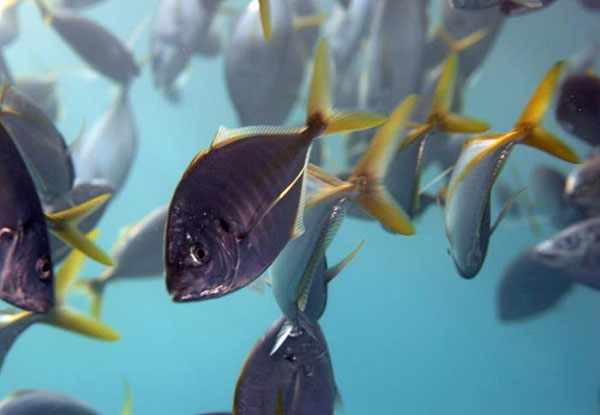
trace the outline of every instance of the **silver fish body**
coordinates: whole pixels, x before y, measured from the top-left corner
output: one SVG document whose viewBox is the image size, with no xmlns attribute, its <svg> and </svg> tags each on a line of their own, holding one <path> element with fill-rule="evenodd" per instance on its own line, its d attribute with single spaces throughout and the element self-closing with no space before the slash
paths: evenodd
<svg viewBox="0 0 600 415">
<path fill-rule="evenodd" d="M 116 265 L 111 268 L 105 278 L 113 280 L 121 278 L 138 277 L 148 277 L 159 276 L 163 274 L 164 266 L 164 234 L 167 216 L 167 205 L 154 210 L 126 231 L 125 236 L 120 239 L 113 250 L 113 259 Z"/>
<path fill-rule="evenodd" d="M 565 195 L 568 201 L 578 206 L 589 209 L 600 210 L 600 155 L 595 155 L 584 163 L 575 167 L 568 176 L 565 185 Z"/>
<path fill-rule="evenodd" d="M 537 245 L 534 250 L 538 259 L 547 266 L 563 270 L 576 281 L 596 289 L 600 289 L 600 217 L 594 217 L 570 226 L 551 238 Z"/>
<path fill-rule="evenodd" d="M 289 337 L 281 348 L 270 356 L 270 351 L 276 336 L 284 323 L 284 319 L 280 319 L 259 339 L 246 359 L 236 386 L 233 412 L 237 415 L 283 414 L 290 415 L 333 415 L 337 391 L 331 362 L 325 339 L 317 323 L 312 329 L 318 338 L 314 339 L 301 330 Z"/>
<path fill-rule="evenodd" d="M 574 282 L 563 270 L 545 265 L 536 255 L 533 250 L 527 249 L 520 253 L 504 270 L 498 286 L 496 297 L 496 308 L 499 319 L 506 322 L 520 321 L 537 316 L 558 306 L 573 287 Z"/>
<path fill-rule="evenodd" d="M 138 140 L 134 117 L 128 100 L 127 91 L 123 90 L 105 114 L 96 121 L 90 130 L 84 137 L 81 145 L 74 154 L 75 168 L 78 180 L 88 181 L 100 179 L 105 180 L 112 185 L 117 192 L 124 186 L 136 156 L 138 145 Z"/>
<path fill-rule="evenodd" d="M 1 104 L 1 116 L 3 123 L 20 150 L 33 178 L 40 195 L 46 200 L 62 197 L 72 188 L 74 177 L 73 164 L 69 150 L 62 135 L 43 110 L 37 106 L 35 102 L 23 93 L 12 86 L 5 90 Z"/>
<path fill-rule="evenodd" d="M 287 118 L 298 99 L 299 88 L 304 76 L 305 66 L 302 61 L 301 49 L 292 24 L 292 12 L 288 1 L 271 2 L 271 19 L 272 33 L 270 42 L 265 41 L 262 31 L 256 2 L 251 2 L 237 21 L 230 36 L 225 56 L 225 72 L 227 91 L 237 114 L 240 125 L 279 125 Z"/>
<path fill-rule="evenodd" d="M 17 148 L 4 126 L 0 126 L 0 299 L 21 308 L 39 313 L 46 313 L 54 303 L 52 262 L 50 256 L 47 227 L 39 198 L 33 182 Z"/>
<path fill-rule="evenodd" d="M 446 201 L 443 214 L 446 234 L 449 245 L 449 250 L 459 274 L 465 278 L 474 278 L 480 270 L 486 257 L 491 232 L 490 213 L 490 196 L 492 188 L 512 149 L 513 144 L 502 146 L 476 165 L 470 173 L 455 187 L 455 182 L 463 170 L 474 157 L 490 145 L 489 140 L 475 141 L 464 148 L 452 173 L 449 183 L 449 189 L 456 188 L 455 192 Z"/>
<path fill-rule="evenodd" d="M 68 396 L 54 393 L 43 390 L 30 389 L 16 392 L 7 399 L 0 408 L 0 415 L 33 415 L 50 414 L 73 415 L 100 415 L 100 412 L 77 400 Z"/>
<path fill-rule="evenodd" d="M 51 11 L 45 9 L 43 13 L 49 16 L 51 25 L 69 46 L 91 67 L 103 75 L 124 86 L 128 85 L 139 73 L 139 68 L 131 53 L 124 44 L 104 27 L 90 19 L 74 13 L 66 9 L 55 9 Z"/>
<path fill-rule="evenodd" d="M 169 208 L 165 258 L 168 290 L 176 301 L 200 300 L 224 295 L 248 285 L 270 266 L 290 238 L 297 216 L 303 183 L 302 176 L 313 135 L 306 131 L 299 135 L 296 129 L 289 129 L 290 133 L 258 134 L 222 145 L 200 153 L 188 168 L 176 189 Z"/>
<path fill-rule="evenodd" d="M 49 77 L 29 77 L 27 78 L 17 79 L 14 85 L 16 89 L 30 98 L 46 115 L 51 120 L 56 121 L 59 114 L 59 104 L 56 89 L 56 79 Z"/>
</svg>

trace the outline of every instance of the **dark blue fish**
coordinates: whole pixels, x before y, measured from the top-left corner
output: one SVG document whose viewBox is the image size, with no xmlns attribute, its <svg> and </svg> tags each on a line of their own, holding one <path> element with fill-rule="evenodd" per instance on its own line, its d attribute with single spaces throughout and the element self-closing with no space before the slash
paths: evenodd
<svg viewBox="0 0 600 415">
<path fill-rule="evenodd" d="M 285 320 L 280 318 L 257 342 L 246 359 L 236 386 L 234 400 L 233 413 L 237 415 L 254 415 L 275 414 L 298 415 L 333 415 L 338 393 L 334 378 L 332 365 L 327 345 L 319 326 L 315 324 L 312 330 L 317 338 L 316 340 L 301 329 L 291 335 L 280 349 L 271 355 L 270 352 L 275 339 Z"/>
<path fill-rule="evenodd" d="M 600 78 L 596 75 L 588 73 L 570 75 L 563 81 L 558 99 L 558 104 L 556 108 L 556 117 L 564 130 L 584 141 L 595 146 L 600 144 Z"/>
</svg>

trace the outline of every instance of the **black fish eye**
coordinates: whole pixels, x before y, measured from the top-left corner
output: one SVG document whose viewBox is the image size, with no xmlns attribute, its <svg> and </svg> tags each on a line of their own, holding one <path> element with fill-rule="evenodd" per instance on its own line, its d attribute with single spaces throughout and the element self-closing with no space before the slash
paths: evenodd
<svg viewBox="0 0 600 415">
<path fill-rule="evenodd" d="M 206 264 L 209 260 L 209 254 L 204 245 L 200 244 L 195 244 L 190 247 L 190 253 L 194 261 L 199 264 L 202 265 Z"/>
<path fill-rule="evenodd" d="M 52 268 L 51 266 L 51 262 L 49 257 L 45 256 L 46 257 L 39 258 L 36 263 L 36 270 L 40 279 L 44 280 L 48 279 L 51 275 Z"/>
</svg>

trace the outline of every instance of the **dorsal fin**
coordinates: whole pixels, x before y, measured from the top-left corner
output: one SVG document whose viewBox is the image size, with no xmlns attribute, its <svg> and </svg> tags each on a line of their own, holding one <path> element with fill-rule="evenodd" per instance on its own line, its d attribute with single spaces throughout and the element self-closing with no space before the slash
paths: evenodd
<svg viewBox="0 0 600 415">
<path fill-rule="evenodd" d="M 252 137 L 261 136 L 286 135 L 298 135 L 305 129 L 300 127 L 289 127 L 267 126 L 252 126 L 233 129 L 229 129 L 220 125 L 211 144 L 210 148 L 213 149 L 238 140 Z"/>
</svg>

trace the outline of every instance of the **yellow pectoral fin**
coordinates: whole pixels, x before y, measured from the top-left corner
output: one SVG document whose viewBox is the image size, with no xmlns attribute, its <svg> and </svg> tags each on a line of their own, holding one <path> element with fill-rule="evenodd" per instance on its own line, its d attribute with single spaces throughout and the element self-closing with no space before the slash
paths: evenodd
<svg viewBox="0 0 600 415">
<path fill-rule="evenodd" d="M 121 336 L 118 332 L 96 319 L 84 315 L 65 306 L 60 306 L 50 311 L 47 318 L 44 322 L 51 325 L 62 328 L 67 330 L 84 336 L 107 341 L 115 341 L 120 340 Z"/>
<path fill-rule="evenodd" d="M 458 55 L 455 53 L 450 53 L 446 59 L 440 78 L 434 92 L 431 107 L 431 113 L 438 111 L 448 111 L 454 91 L 458 61 Z"/>
<path fill-rule="evenodd" d="M 357 201 L 362 208 L 385 227 L 390 230 L 396 233 L 406 235 L 411 235 L 415 233 L 414 227 L 408 215 L 401 206 L 397 204 L 393 198 L 382 185 L 371 188 L 368 192 L 360 196 Z"/>
<path fill-rule="evenodd" d="M 546 74 L 535 90 L 523 112 L 517 124 L 527 123 L 532 124 L 539 124 L 545 115 L 554 95 L 555 91 L 557 87 L 561 72 L 565 65 L 565 61 L 560 61 L 553 66 Z"/>
<path fill-rule="evenodd" d="M 107 254 L 92 241 L 85 236 L 81 231 L 74 226 L 66 224 L 62 224 L 57 227 L 52 224 L 50 228 L 51 232 L 64 242 L 74 248 L 80 251 L 87 256 L 107 266 L 112 266 L 114 263 L 108 254 Z"/>
<path fill-rule="evenodd" d="M 326 128 L 323 134 L 327 135 L 345 132 L 356 131 L 367 129 L 380 125 L 387 120 L 386 116 L 380 114 L 363 112 L 353 112 L 331 111 L 326 116 Z"/>
<path fill-rule="evenodd" d="M 327 18 L 326 14 L 322 13 L 312 15 L 304 16 L 294 18 L 293 23 L 294 28 L 298 30 L 298 29 L 314 27 L 318 27 L 322 25 L 326 22 Z"/>
<path fill-rule="evenodd" d="M 366 177 L 370 180 L 380 180 L 384 177 L 390 163 L 395 155 L 398 147 L 400 133 L 413 110 L 417 101 L 417 95 L 411 95 L 404 100 L 394 111 L 389 118 L 377 131 L 373 139 L 369 148 L 355 168 L 354 177 L 362 176 Z"/>
<path fill-rule="evenodd" d="M 258 0 L 259 6 L 259 10 L 261 23 L 265 39 L 269 42 L 271 38 L 271 21 L 270 4 L 270 0 Z"/>
<path fill-rule="evenodd" d="M 81 252 L 77 250 L 73 250 L 67 257 L 57 272 L 55 278 L 55 296 L 57 304 L 61 304 L 68 290 L 76 279 L 82 269 L 86 256 Z M 88 238 L 93 241 L 97 238 L 100 231 L 96 230 L 88 233 Z"/>
<path fill-rule="evenodd" d="M 53 222 L 58 224 L 67 223 L 74 225 L 79 224 L 84 219 L 92 214 L 111 198 L 111 193 L 105 193 L 69 209 L 54 213 L 47 213 L 46 217 Z"/>
<path fill-rule="evenodd" d="M 542 127 L 537 127 L 528 135 L 524 139 L 523 144 L 539 149 L 560 159 L 573 163 L 580 163 L 581 161 L 577 154 L 566 144 L 564 143 L 557 137 L 544 128 Z"/>
<path fill-rule="evenodd" d="M 487 35 L 487 31 L 484 29 L 479 29 L 467 36 L 453 43 L 450 49 L 455 52 L 460 52 L 467 49 L 478 42 L 482 39 Z"/>
<path fill-rule="evenodd" d="M 441 131 L 449 133 L 464 133 L 468 134 L 475 133 L 481 133 L 490 129 L 490 123 L 467 116 L 451 113 L 449 113 L 444 116 L 442 123 L 439 127 Z"/>
</svg>

